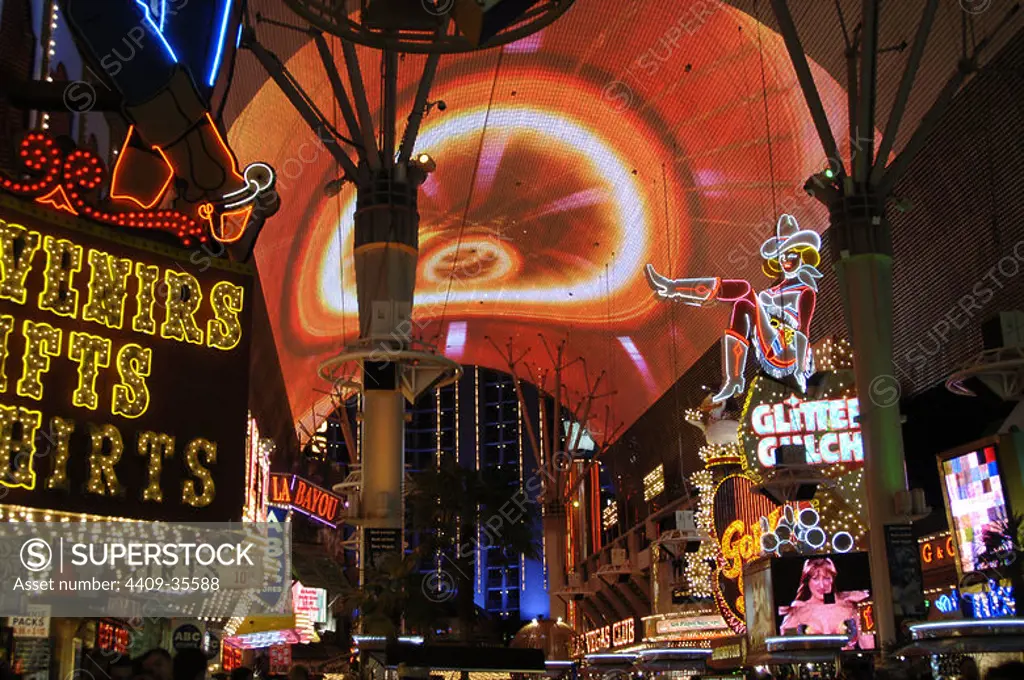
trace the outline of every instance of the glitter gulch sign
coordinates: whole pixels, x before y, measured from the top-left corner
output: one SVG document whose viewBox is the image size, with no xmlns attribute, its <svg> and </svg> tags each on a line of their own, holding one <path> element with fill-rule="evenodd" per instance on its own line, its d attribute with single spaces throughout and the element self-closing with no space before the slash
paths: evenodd
<svg viewBox="0 0 1024 680">
<path fill-rule="evenodd" d="M 859 421 L 859 403 L 857 398 L 805 401 L 793 395 L 782 403 L 760 404 L 750 410 L 750 428 L 759 439 L 756 452 L 758 462 L 765 468 L 775 467 L 775 449 L 780 446 L 802 443 L 806 448 L 808 465 L 829 465 L 839 463 L 863 463 L 864 457 Z"/>
</svg>

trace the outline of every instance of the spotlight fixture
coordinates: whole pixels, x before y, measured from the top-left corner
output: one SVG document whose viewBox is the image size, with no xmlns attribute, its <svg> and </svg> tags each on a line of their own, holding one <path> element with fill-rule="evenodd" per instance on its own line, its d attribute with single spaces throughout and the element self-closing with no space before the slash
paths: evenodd
<svg viewBox="0 0 1024 680">
<path fill-rule="evenodd" d="M 424 115 L 428 115 L 435 106 L 439 111 L 445 111 L 447 107 L 445 100 L 437 100 L 435 101 L 430 101 L 426 102 L 424 110 Z"/>
<path fill-rule="evenodd" d="M 824 170 L 814 175 L 805 183 L 804 188 L 805 192 L 810 196 L 822 200 L 828 204 L 841 197 L 837 184 L 839 179 L 837 173 L 830 167 L 826 167 Z"/>
<path fill-rule="evenodd" d="M 344 177 L 340 177 L 330 181 L 324 186 L 324 194 L 328 197 L 333 197 L 339 194 L 345 184 L 348 180 Z"/>
<path fill-rule="evenodd" d="M 425 153 L 420 153 L 415 157 L 414 162 L 423 172 L 428 174 L 432 172 L 436 169 L 436 163 L 430 155 Z"/>
</svg>

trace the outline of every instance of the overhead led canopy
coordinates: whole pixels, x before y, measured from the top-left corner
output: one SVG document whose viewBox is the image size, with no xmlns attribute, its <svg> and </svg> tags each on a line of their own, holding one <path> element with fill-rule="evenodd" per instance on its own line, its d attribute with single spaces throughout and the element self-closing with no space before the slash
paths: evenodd
<svg viewBox="0 0 1024 680">
<path fill-rule="evenodd" d="M 763 281 L 761 245 L 775 234 L 764 112 L 766 98 L 770 116 L 778 211 L 796 216 L 802 230 L 821 231 L 828 215 L 801 190 L 806 177 L 822 169 L 822 154 L 781 37 L 727 4 L 703 3 L 701 11 L 652 0 L 643 3 L 643 22 L 628 19 L 633 10 L 617 0 L 595 0 L 536 34 L 499 50 L 443 57 L 430 97 L 446 103 L 424 117 L 415 153 L 430 155 L 437 167 L 423 185 L 418 207 L 421 220 L 414 332 L 457 361 L 503 370 L 507 366 L 485 335 L 502 347 L 511 336 L 518 352 L 531 349 L 531 358 L 546 357 L 539 334 L 555 342 L 568 336 L 567 352 L 608 373 L 611 425 L 632 423 L 719 338 L 728 323 L 729 306 L 688 316 L 653 295 L 642 270 L 650 262 L 662 276 L 724 276 Z M 239 156 L 265 158 L 276 170 L 282 209 L 263 229 L 255 254 L 293 417 L 312 432 L 313 409 L 321 416 L 332 408 L 316 366 L 358 336 L 355 272 L 351 257 L 355 192 L 351 185 L 324 190 L 338 176 L 335 162 L 272 82 L 254 92 L 232 126 L 228 138 Z M 296 50 L 286 64 L 315 102 L 328 103 L 332 92 L 313 43 Z M 824 69 L 810 65 L 835 129 L 847 130 L 844 90 Z M 399 111 L 410 107 L 424 56 L 409 54 L 402 61 L 398 86 Z M 583 370 L 564 375 L 570 397 L 587 393 Z M 372 78 L 367 88 L 372 110 L 378 109 L 377 89 Z M 380 54 L 365 49 L 359 55 L 364 64 L 376 64 Z M 767 96 L 762 93 L 760 43 L 763 51 Z M 599 440 L 602 428 L 588 422 L 588 431 Z"/>
</svg>

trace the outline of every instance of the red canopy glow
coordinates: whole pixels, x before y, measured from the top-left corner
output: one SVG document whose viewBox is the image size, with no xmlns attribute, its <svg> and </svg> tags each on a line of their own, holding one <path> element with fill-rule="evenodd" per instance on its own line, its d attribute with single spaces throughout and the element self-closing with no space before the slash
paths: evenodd
<svg viewBox="0 0 1024 680">
<path fill-rule="evenodd" d="M 548 364 L 538 333 L 554 343 L 567 336 L 569 357 L 583 356 L 593 379 L 602 368 L 609 371 L 604 386 L 617 392 L 610 400 L 610 426 L 632 423 L 720 336 L 728 306 L 715 313 L 656 301 L 641 272 L 648 261 L 667 276 L 731 276 L 762 280 L 758 248 L 775 224 L 773 208 L 794 214 L 804 228 L 824 229 L 827 215 L 801 188 L 807 177 L 824 167 L 824 158 L 780 37 L 738 10 L 713 3 L 694 3 L 700 10 L 644 1 L 643 17 L 624 18 L 619 0 L 594 0 L 533 37 L 498 50 L 443 58 L 430 98 L 447 104 L 425 117 L 416 150 L 432 155 L 438 166 L 422 189 L 420 257 L 414 316 L 420 335 L 460 362 L 507 369 L 485 335 L 503 345 L 509 337 L 542 369 Z M 336 197 L 326 198 L 322 187 L 339 174 L 334 163 L 274 84 L 267 82 L 233 123 L 229 137 L 240 158 L 266 160 L 278 170 L 282 207 L 261 234 L 256 256 L 292 411 L 297 423 L 330 410 L 316 366 L 358 336 L 354 269 L 351 258 L 354 190 L 348 185 Z M 288 59 L 288 67 L 323 111 L 332 111 L 330 88 L 311 43 Z M 811 64 L 834 130 L 847 130 L 845 92 L 824 70 Z M 401 63 L 399 112 L 408 113 L 424 57 L 407 54 Z M 377 53 L 359 51 L 372 109 L 377 110 Z M 776 185 L 773 199 L 762 82 L 762 54 Z M 572 400 L 586 390 L 581 363 L 565 377 Z M 596 440 L 606 426 L 604 404 L 596 404 L 589 422 Z"/>
</svg>

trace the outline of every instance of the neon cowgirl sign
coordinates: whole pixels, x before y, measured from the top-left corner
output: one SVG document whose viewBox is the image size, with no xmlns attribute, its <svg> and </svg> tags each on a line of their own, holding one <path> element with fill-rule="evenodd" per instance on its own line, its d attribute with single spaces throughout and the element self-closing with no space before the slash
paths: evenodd
<svg viewBox="0 0 1024 680">
<path fill-rule="evenodd" d="M 775 467 L 775 449 L 779 446 L 802 443 L 806 447 L 808 465 L 827 465 L 839 463 L 863 463 L 863 452 L 859 420 L 859 403 L 856 398 L 810 401 L 804 401 L 793 395 L 781 403 L 757 405 L 752 409 L 750 421 L 753 432 L 759 439 L 757 443 L 757 458 L 760 464 L 766 468 Z"/>
</svg>

